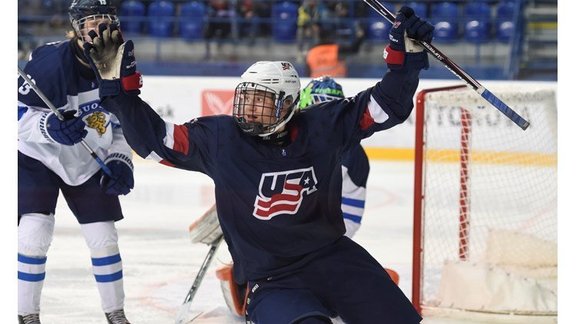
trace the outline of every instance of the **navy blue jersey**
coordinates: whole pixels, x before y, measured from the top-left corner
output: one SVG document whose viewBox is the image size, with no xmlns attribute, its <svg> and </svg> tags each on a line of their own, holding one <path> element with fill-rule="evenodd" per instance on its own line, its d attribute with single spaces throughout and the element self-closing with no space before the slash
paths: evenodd
<svg viewBox="0 0 576 324">
<path fill-rule="evenodd" d="M 413 96 L 418 84 L 419 69 L 406 68 L 400 71 L 389 71 L 379 83 L 351 98 L 333 100 L 301 114 L 296 114 L 287 125 L 292 142 L 284 147 L 268 143 L 259 137 L 245 134 L 238 126 L 233 117 L 224 115 L 200 117 L 181 125 L 167 123 L 137 96 L 121 95 L 105 99 L 104 104 L 120 119 L 128 142 L 141 157 L 154 159 L 164 164 L 183 169 L 202 172 L 214 180 L 218 217 L 235 266 L 235 277 L 253 280 L 274 276 L 295 270 L 314 257 L 314 252 L 340 239 L 345 231 L 341 210 L 342 176 L 341 165 L 343 152 L 358 144 L 361 139 L 371 136 L 375 132 L 390 128 L 406 120 L 413 108 Z"/>
</svg>

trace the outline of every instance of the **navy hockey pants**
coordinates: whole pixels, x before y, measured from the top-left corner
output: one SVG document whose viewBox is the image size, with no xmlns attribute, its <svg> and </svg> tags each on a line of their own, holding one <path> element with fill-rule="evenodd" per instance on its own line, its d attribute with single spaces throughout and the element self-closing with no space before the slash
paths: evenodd
<svg viewBox="0 0 576 324">
<path fill-rule="evenodd" d="M 318 315 L 329 317 L 340 316 L 347 324 L 417 324 L 422 319 L 406 296 L 392 280 L 381 265 L 362 247 L 347 237 L 344 236 L 333 244 L 322 249 L 315 259 L 296 272 L 249 283 L 250 292 L 247 308 L 247 318 L 257 324 L 284 324 L 293 323 L 303 318 Z"/>
<path fill-rule="evenodd" d="M 76 186 L 70 186 L 63 182 L 61 178 L 39 161 L 18 152 L 18 219 L 25 213 L 36 213 L 47 214 L 54 213 L 60 189 L 70 209 L 80 224 L 107 221 L 117 221 L 123 218 L 122 212 L 118 196 L 106 194 L 98 184 L 102 173 L 98 172 L 83 184 Z"/>
</svg>

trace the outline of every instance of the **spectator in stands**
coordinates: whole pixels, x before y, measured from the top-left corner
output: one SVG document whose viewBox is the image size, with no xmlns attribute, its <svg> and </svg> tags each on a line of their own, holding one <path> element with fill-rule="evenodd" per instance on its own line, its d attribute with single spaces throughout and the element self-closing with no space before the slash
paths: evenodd
<svg viewBox="0 0 576 324">
<path fill-rule="evenodd" d="M 255 14 L 253 0 L 240 0 L 238 3 L 238 15 L 240 19 L 239 24 L 239 37 L 251 39 L 253 40 L 256 35 L 257 29 L 258 27 L 257 22 L 257 18 Z"/>
<path fill-rule="evenodd" d="M 360 25 L 355 26 L 355 37 L 351 43 L 339 42 L 335 40 L 334 24 L 324 23 L 317 25 L 319 36 L 319 42 L 310 49 L 306 56 L 306 68 L 305 75 L 313 78 L 317 78 L 325 75 L 333 77 L 347 77 L 346 58 L 358 52 L 364 39 L 364 31 Z"/>
<path fill-rule="evenodd" d="M 269 36 L 268 32 L 271 28 L 265 28 L 267 22 L 269 26 L 271 15 L 271 2 L 268 0 L 239 0 L 238 3 L 239 28 L 239 37 L 246 38 L 251 42 L 255 41 L 255 37 L 262 36 Z"/>
<path fill-rule="evenodd" d="M 335 26 L 334 30 L 337 34 L 338 39 L 345 40 L 349 42 L 354 40 L 356 37 L 356 31 L 362 28 L 360 24 L 360 20 L 356 19 L 350 19 L 355 17 L 350 16 L 349 4 L 343 1 L 338 1 L 335 5 L 333 9 L 333 19 Z"/>
<path fill-rule="evenodd" d="M 233 6 L 229 0 L 209 0 L 208 11 L 208 21 L 204 36 L 206 41 L 206 58 L 211 57 L 210 43 L 213 38 L 217 41 L 218 48 L 220 48 L 223 40 L 231 37 L 232 27 L 232 20 L 236 14 Z"/>
<path fill-rule="evenodd" d="M 318 42 L 318 31 L 316 27 L 322 19 L 327 18 L 328 14 L 327 8 L 320 2 L 316 0 L 304 0 L 298 9 L 297 32 L 297 37 L 298 51 L 304 56 L 311 45 Z"/>
</svg>

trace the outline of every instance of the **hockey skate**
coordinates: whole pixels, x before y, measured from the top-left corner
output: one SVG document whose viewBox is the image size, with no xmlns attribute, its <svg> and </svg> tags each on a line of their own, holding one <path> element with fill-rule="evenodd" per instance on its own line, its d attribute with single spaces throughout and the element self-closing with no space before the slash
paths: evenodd
<svg viewBox="0 0 576 324">
<path fill-rule="evenodd" d="M 18 323 L 21 324 L 41 324 L 39 314 L 30 314 L 26 315 L 18 315 Z"/>
<path fill-rule="evenodd" d="M 126 317 L 123 308 L 119 310 L 113 311 L 109 313 L 105 313 L 105 314 L 108 324 L 130 324 Z"/>
</svg>

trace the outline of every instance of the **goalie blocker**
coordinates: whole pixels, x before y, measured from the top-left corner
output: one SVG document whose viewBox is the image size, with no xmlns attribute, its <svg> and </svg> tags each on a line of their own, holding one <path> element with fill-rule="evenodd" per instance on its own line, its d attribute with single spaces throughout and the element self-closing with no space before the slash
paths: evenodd
<svg viewBox="0 0 576 324">
<path fill-rule="evenodd" d="M 226 264 L 216 270 L 216 275 L 220 282 L 221 289 L 226 303 L 231 312 L 236 315 L 241 317 L 245 316 L 247 296 L 249 292 L 246 288 L 246 284 L 239 284 L 235 282 L 233 274 L 233 264 Z M 217 240 L 223 233 L 220 227 L 215 204 L 211 208 L 189 226 L 189 234 L 192 243 L 203 243 L 209 245 L 214 245 Z M 399 276 L 397 272 L 391 269 L 385 268 L 386 271 L 397 286 L 399 283 Z"/>
</svg>

